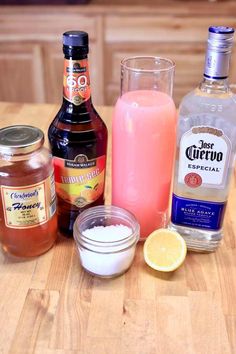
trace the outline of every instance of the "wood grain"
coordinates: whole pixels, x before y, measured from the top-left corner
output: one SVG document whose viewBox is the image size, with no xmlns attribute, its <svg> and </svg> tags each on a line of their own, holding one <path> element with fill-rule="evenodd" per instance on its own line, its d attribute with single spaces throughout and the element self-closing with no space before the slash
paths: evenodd
<svg viewBox="0 0 236 354">
<path fill-rule="evenodd" d="M 33 6 L 0 6 L 0 101 L 43 103 L 61 103 L 62 90 L 63 55 L 62 51 L 61 38 L 62 33 L 67 30 L 84 30 L 89 33 L 90 43 L 90 55 L 89 53 L 92 94 L 95 104 L 113 105 L 120 92 L 120 62 L 124 57 L 139 55 L 152 55 L 172 58 L 176 64 L 176 70 L 174 90 L 174 99 L 177 105 L 183 96 L 197 86 L 203 71 L 208 26 L 216 24 L 236 27 L 236 2 L 225 0 L 214 1 L 168 0 L 134 0 L 130 1 L 120 0 L 92 0 L 85 6 L 75 5 Z M 235 87 L 236 77 L 236 51 L 234 51 L 231 63 L 230 80 Z"/>
<path fill-rule="evenodd" d="M 82 270 L 79 262 L 74 243 L 72 239 L 59 238 L 55 246 L 47 253 L 37 258 L 26 261 L 13 259 L 0 252 L 0 354 L 7 354 L 160 354 L 236 354 L 236 305 L 235 301 L 236 287 L 236 185 L 235 174 L 232 183 L 224 227 L 225 235 L 221 246 L 215 253 L 209 254 L 188 253 L 185 263 L 179 270 L 170 274 L 164 274 L 151 270 L 144 262 L 142 252 L 142 243 L 138 245 L 134 263 L 127 273 L 115 279 L 106 280 L 93 277 Z M 0 103 L 0 127 L 12 124 L 32 124 L 40 127 L 46 131 L 58 108 L 56 105 Z M 107 107 L 97 107 L 110 132 L 112 109 Z M 110 141 L 109 152 L 106 191 L 107 202 L 110 202 L 111 183 L 110 178 Z"/>
</svg>

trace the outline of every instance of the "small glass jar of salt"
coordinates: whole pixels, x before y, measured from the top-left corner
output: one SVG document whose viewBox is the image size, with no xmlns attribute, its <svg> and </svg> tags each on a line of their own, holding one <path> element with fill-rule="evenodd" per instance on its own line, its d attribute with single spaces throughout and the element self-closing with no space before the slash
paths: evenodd
<svg viewBox="0 0 236 354">
<path fill-rule="evenodd" d="M 77 218 L 74 224 L 74 229 L 73 233 L 80 258 L 81 265 L 87 272 L 100 277 L 109 278 L 117 276 L 126 272 L 131 265 L 134 258 L 136 245 L 139 239 L 140 233 L 140 227 L 135 217 L 131 213 L 124 209 L 113 206 L 97 206 L 88 209 L 81 213 Z"/>
</svg>

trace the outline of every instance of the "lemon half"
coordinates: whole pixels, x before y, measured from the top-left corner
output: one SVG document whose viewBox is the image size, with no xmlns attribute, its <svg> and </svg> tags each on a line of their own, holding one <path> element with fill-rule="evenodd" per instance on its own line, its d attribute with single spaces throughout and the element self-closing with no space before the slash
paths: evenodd
<svg viewBox="0 0 236 354">
<path fill-rule="evenodd" d="M 185 241 L 181 235 L 177 232 L 166 229 L 160 229 L 156 230 L 149 235 L 144 244 L 144 250 L 143 248 L 145 262 L 152 268 L 159 271 L 168 272 L 173 271 L 180 267 L 184 261 L 187 253 L 187 247 Z"/>
</svg>

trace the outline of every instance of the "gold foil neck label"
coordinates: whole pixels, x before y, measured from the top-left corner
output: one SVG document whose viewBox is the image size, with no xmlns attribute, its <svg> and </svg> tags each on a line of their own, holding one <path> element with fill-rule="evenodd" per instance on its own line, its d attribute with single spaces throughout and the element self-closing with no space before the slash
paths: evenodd
<svg viewBox="0 0 236 354">
<path fill-rule="evenodd" d="M 214 127 L 204 126 L 197 126 L 192 128 L 192 133 L 195 134 L 206 133 L 214 135 L 219 137 L 223 136 L 223 131 Z"/>
</svg>

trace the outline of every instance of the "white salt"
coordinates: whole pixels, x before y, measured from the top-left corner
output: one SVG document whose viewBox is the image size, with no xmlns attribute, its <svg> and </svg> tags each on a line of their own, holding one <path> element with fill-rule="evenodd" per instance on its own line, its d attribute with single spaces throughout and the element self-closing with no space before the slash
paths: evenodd
<svg viewBox="0 0 236 354">
<path fill-rule="evenodd" d="M 97 245 L 87 244 L 86 247 L 78 247 L 81 263 L 84 268 L 92 274 L 104 277 L 110 277 L 121 274 L 129 268 L 132 262 L 134 257 L 136 244 L 138 240 L 137 235 L 132 238 L 128 237 L 132 235 L 132 230 L 131 228 L 121 224 L 117 225 L 100 226 L 96 226 L 90 229 L 83 231 L 83 235 L 89 240 L 101 242 L 101 245 Z M 102 246 L 102 242 L 107 243 L 106 247 Z M 116 245 L 116 241 L 121 241 L 121 244 Z"/>
<path fill-rule="evenodd" d="M 90 229 L 85 229 L 87 230 L 83 231 L 83 235 L 84 235 L 88 238 L 95 241 L 106 242 L 118 241 L 123 239 L 131 235 L 132 234 L 132 230 L 131 228 L 121 224 L 117 225 L 99 226 L 96 226 Z"/>
</svg>

